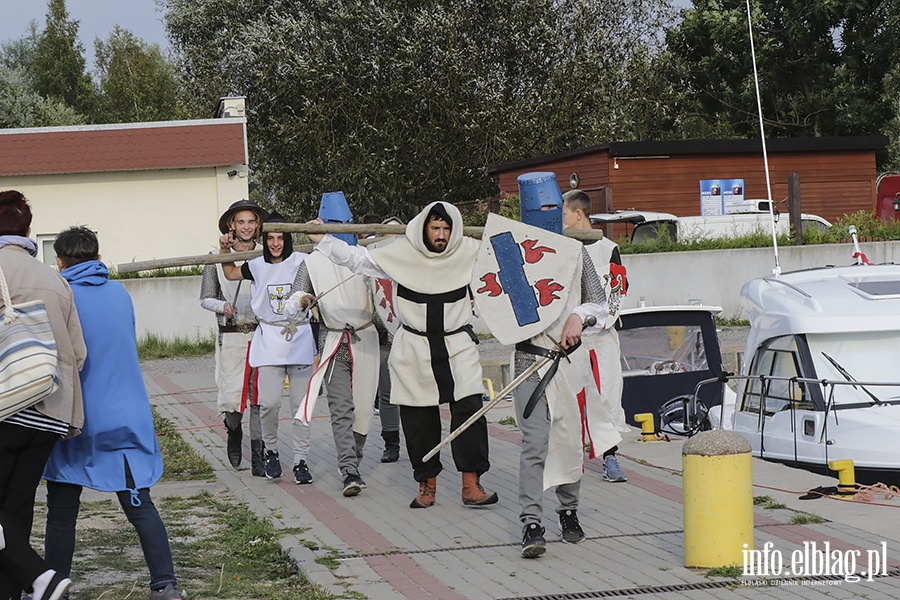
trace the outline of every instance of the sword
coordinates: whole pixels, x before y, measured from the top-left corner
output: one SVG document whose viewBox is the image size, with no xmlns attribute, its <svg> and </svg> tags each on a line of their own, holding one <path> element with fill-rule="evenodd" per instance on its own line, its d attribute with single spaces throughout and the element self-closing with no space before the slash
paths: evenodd
<svg viewBox="0 0 900 600">
<path fill-rule="evenodd" d="M 538 359 L 505 387 L 480 409 L 454 430 L 443 440 L 424 456 L 422 460 L 426 462 L 437 454 L 444 447 L 454 440 L 504 398 L 523 383 L 529 377 L 554 358 L 554 356 L 546 356 Z M 589 316 L 584 320 L 583 330 L 596 324 L 596 317 Z"/>
<path fill-rule="evenodd" d="M 285 323 L 289 326 L 287 329 L 291 326 L 293 326 L 295 330 L 297 326 L 309 323 L 309 319 L 305 316 L 320 300 L 324 296 L 333 291 L 353 278 L 356 274 L 352 274 L 347 278 L 321 293 L 314 296 L 308 305 L 304 307 L 300 306 L 304 316 L 296 321 L 288 319 Z M 292 337 L 294 331 L 290 331 L 289 334 Z M 284 334 L 287 338 L 288 334 Z"/>
<path fill-rule="evenodd" d="M 339 287 L 353 278 L 355 275 L 354 273 L 347 278 L 345 280 L 341 281 L 327 290 L 313 297 L 313 300 L 304 308 L 307 310 L 311 309 L 314 306 L 319 302 L 321 298 L 333 291 Z"/>
</svg>

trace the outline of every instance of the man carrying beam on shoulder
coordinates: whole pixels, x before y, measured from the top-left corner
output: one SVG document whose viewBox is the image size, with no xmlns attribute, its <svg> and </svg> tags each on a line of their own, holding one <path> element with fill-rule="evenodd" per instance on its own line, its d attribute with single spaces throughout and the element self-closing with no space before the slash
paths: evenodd
<svg viewBox="0 0 900 600">
<path fill-rule="evenodd" d="M 227 280 L 221 265 L 210 264 L 205 266 L 201 283 L 200 302 L 203 308 L 216 314 L 218 329 L 216 355 L 217 408 L 223 414 L 227 438 L 227 454 L 230 464 L 236 469 L 241 466 L 243 433 L 241 421 L 246 406 L 250 408 L 251 467 L 253 476 L 265 476 L 263 461 L 264 450 L 255 382 L 255 370 L 250 370 L 247 360 L 249 344 L 259 323 L 250 305 L 250 282 Z M 262 222 L 268 217 L 268 212 L 250 200 L 239 200 L 231 205 L 221 216 L 218 224 L 221 234 L 231 234 L 235 242 L 229 249 L 217 251 L 223 254 L 261 249 L 259 242 Z"/>
<path fill-rule="evenodd" d="M 590 364 L 589 379 L 586 385 L 583 407 L 585 430 L 585 440 L 591 460 L 600 454 L 603 458 L 602 477 L 604 481 L 616 483 L 627 481 L 627 477 L 620 467 L 616 455 L 617 445 L 622 439 L 622 434 L 630 431 L 621 402 L 623 387 L 623 378 L 619 340 L 615 327 L 621 302 L 627 290 L 626 270 L 622 263 L 617 244 L 606 237 L 595 241 L 585 241 L 585 248 L 598 272 L 608 302 L 609 312 L 605 320 L 585 330 L 583 340 L 589 355 Z M 590 198 L 584 191 L 575 189 L 567 192 L 563 195 L 564 228 L 569 229 L 592 229 L 589 218 L 590 208 Z"/>
<path fill-rule="evenodd" d="M 407 224 L 406 235 L 385 246 L 371 249 L 348 245 L 331 235 L 309 234 L 319 250 L 336 263 L 358 274 L 390 278 L 396 284 L 395 309 L 401 325 L 394 339 L 389 361 L 392 384 L 391 402 L 400 406 L 401 421 L 419 492 L 410 504 L 410 508 L 427 508 L 435 503 L 436 479 L 442 468 L 439 454 L 424 462 L 424 455 L 441 441 L 440 403 L 450 404 L 451 431 L 464 422 L 481 407 L 483 390 L 481 363 L 471 322 L 473 318 L 469 286 L 479 242 L 463 236 L 462 215 L 454 205 L 444 202 L 433 202 Z M 490 468 L 486 419 L 482 417 L 451 445 L 455 466 L 462 474 L 462 502 L 467 506 L 483 506 L 497 503 L 497 493 L 488 494 L 481 485 L 480 478 Z"/>
<path fill-rule="evenodd" d="M 345 497 L 357 496 L 366 486 L 359 469 L 373 413 L 372 402 L 378 387 L 380 361 L 379 336 L 374 326 L 375 308 L 368 280 L 331 261 L 321 252 L 314 250 L 300 266 L 285 307 L 285 313 L 291 319 L 303 314 L 314 304 L 319 308 L 319 343 L 321 362 L 315 370 L 295 418 L 307 424 L 312 417 L 319 391 L 324 380 L 337 458 L 342 480 L 342 492 Z M 352 213 L 342 192 L 323 193 L 318 218 L 327 223 L 353 223 Z M 356 246 L 356 235 L 338 234 L 341 239 L 352 246 Z"/>
<path fill-rule="evenodd" d="M 564 542 L 576 543 L 585 539 L 577 515 L 583 459 L 581 416 L 577 395 L 583 390 L 588 354 L 581 347 L 582 328 L 605 319 L 605 298 L 590 259 L 579 242 L 563 237 L 562 197 L 553 173 L 529 173 L 519 177 L 522 224 L 490 214 L 473 276 L 476 308 L 500 343 L 516 345 L 512 371 L 518 377 L 541 362 L 537 371 L 520 382 L 513 392 L 517 421 L 522 437 L 519 476 L 520 521 L 523 526 L 521 556 L 528 558 L 538 557 L 546 551 L 542 518 L 541 498 L 545 489 L 554 488 L 559 504 L 556 510 Z"/>
</svg>

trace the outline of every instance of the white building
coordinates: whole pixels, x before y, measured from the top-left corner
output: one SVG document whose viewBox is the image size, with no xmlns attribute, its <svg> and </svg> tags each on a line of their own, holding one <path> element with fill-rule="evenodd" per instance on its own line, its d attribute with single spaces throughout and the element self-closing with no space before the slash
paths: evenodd
<svg viewBox="0 0 900 600">
<path fill-rule="evenodd" d="M 216 119 L 0 130 L 0 189 L 17 189 L 29 199 L 33 211 L 32 235 L 38 242 L 40 260 L 54 265 L 53 240 L 60 231 L 72 225 L 86 225 L 98 233 L 103 261 L 112 266 L 126 262 L 202 254 L 212 249 L 219 234 L 217 224 L 219 216 L 231 203 L 248 197 L 248 168 L 247 131 L 243 97 L 222 98 L 216 111 Z"/>
</svg>

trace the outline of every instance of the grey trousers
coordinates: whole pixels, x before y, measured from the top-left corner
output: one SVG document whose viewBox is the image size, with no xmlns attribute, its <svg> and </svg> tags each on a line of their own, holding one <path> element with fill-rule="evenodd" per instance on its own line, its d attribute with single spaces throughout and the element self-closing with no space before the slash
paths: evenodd
<svg viewBox="0 0 900 600">
<path fill-rule="evenodd" d="M 517 423 L 522 435 L 522 444 L 519 471 L 519 487 L 520 521 L 526 526 L 535 523 L 539 524 L 542 519 L 543 474 L 548 448 L 550 428 L 551 424 L 546 396 L 542 394 L 529 418 L 525 419 L 523 413 L 528 400 L 537 383 L 525 381 L 514 392 L 514 399 Z M 577 482 L 556 486 L 555 490 L 559 505 L 555 512 L 560 513 L 566 510 L 577 510 L 581 480 Z"/>
<path fill-rule="evenodd" d="M 366 436 L 353 431 L 353 425 L 355 417 L 355 410 L 352 392 L 352 365 L 348 362 L 337 360 L 331 360 L 328 364 L 325 376 L 327 400 L 331 417 L 331 424 L 337 456 L 339 469 L 344 479 L 349 475 L 359 475 L 359 464 L 362 458 Z"/>
<path fill-rule="evenodd" d="M 380 370 L 378 391 L 379 405 L 379 415 L 382 429 L 382 433 L 389 432 L 399 432 L 400 428 L 400 412 L 398 406 L 390 403 L 391 391 L 391 382 L 388 364 L 388 359 L 390 351 L 390 346 L 382 346 L 380 350 Z"/>
<path fill-rule="evenodd" d="M 279 413 L 282 403 L 285 375 L 289 380 L 290 417 L 292 421 L 292 433 L 293 465 L 307 459 L 310 443 L 310 431 L 309 426 L 293 418 L 299 408 L 300 403 L 305 395 L 312 372 L 312 365 L 282 365 L 278 366 L 260 366 L 258 380 L 260 415 L 263 441 L 267 450 L 278 451 L 278 435 Z"/>
</svg>

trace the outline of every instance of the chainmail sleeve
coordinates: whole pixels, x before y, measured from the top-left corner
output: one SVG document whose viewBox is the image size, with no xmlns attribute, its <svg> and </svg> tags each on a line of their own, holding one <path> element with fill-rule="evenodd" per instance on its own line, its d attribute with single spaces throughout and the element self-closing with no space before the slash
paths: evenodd
<svg viewBox="0 0 900 600">
<path fill-rule="evenodd" d="M 306 294 L 314 294 L 314 292 L 306 261 L 304 260 L 299 267 L 290 291 L 290 295 L 299 292 Z"/>
<path fill-rule="evenodd" d="M 606 295 L 604 289 L 604 285 L 595 267 L 591 258 L 586 249 L 582 247 L 582 252 L 583 266 L 581 278 L 581 303 L 603 304 L 606 300 Z"/>
<path fill-rule="evenodd" d="M 201 282 L 200 297 L 200 301 L 201 307 L 216 314 L 217 322 L 220 326 L 225 323 L 225 308 L 226 300 L 224 297 L 218 277 L 216 265 L 205 265 Z"/>
<path fill-rule="evenodd" d="M 204 267 L 201 283 L 200 294 L 199 300 L 202 300 L 210 298 L 222 301 L 225 301 L 218 278 L 215 265 L 210 264 Z"/>
</svg>

